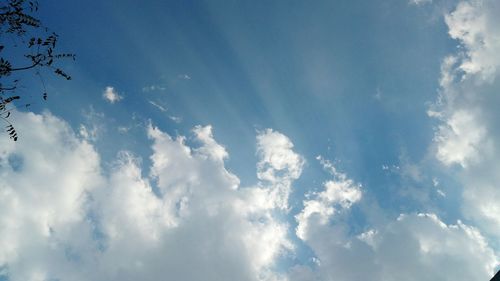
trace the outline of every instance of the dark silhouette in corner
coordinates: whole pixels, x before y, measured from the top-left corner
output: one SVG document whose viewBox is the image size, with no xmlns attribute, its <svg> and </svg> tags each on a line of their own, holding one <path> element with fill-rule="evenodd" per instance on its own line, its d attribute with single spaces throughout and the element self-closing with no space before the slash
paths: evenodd
<svg viewBox="0 0 500 281">
<path fill-rule="evenodd" d="M 75 59 L 75 55 L 71 53 L 60 53 L 56 48 L 59 36 L 45 27 L 39 19 L 35 17 L 38 10 L 38 0 L 0 0 L 0 120 L 6 123 L 5 130 L 13 141 L 17 141 L 18 137 L 16 130 L 9 120 L 12 112 L 17 108 L 14 103 L 26 95 L 20 82 L 28 73 L 39 77 L 44 90 L 40 95 L 46 101 L 48 96 L 42 74 L 47 71 L 68 80 L 72 77 L 57 66 L 58 62 L 67 58 Z M 29 108 L 30 103 L 25 103 L 22 108 Z"/>
<path fill-rule="evenodd" d="M 489 281 L 500 281 L 500 271 L 496 273 L 496 275 Z"/>
</svg>

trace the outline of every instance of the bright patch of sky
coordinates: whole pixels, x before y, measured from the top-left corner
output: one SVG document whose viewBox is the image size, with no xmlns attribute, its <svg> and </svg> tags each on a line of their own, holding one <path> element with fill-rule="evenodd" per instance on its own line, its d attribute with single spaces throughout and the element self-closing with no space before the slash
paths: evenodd
<svg viewBox="0 0 500 281">
<path fill-rule="evenodd" d="M 395 280 L 489 280 L 500 263 L 500 155 L 495 143 L 500 141 L 499 113 L 500 1 L 474 0 L 207 1 L 94 1 L 50 1 L 40 3 L 40 18 L 60 35 L 60 47 L 77 54 L 77 61 L 66 67 L 74 80 L 67 82 L 55 79 L 46 80 L 49 102 L 32 106 L 32 113 L 14 112 L 19 138 L 18 143 L 0 137 L 0 280 L 346 280 L 390 281 Z"/>
</svg>

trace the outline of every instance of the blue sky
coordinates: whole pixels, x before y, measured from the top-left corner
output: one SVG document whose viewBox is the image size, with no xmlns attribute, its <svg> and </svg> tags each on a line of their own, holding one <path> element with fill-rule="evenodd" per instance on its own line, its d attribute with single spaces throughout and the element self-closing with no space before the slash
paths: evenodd
<svg viewBox="0 0 500 281">
<path fill-rule="evenodd" d="M 16 144 L 2 139 L 0 198 L 5 214 L 0 216 L 6 227 L 0 231 L 0 274 L 6 280 L 220 280 L 366 280 L 447 280 L 488 280 L 499 265 L 500 197 L 496 142 L 500 140 L 497 119 L 500 34 L 496 27 L 500 6 L 493 0 L 190 1 L 45 1 L 40 4 L 40 19 L 60 35 L 59 48 L 77 54 L 77 62 L 64 64 L 73 79 L 69 82 L 47 76 L 48 102 L 33 104 L 32 113 L 20 111 L 14 117 L 21 140 Z M 39 81 L 27 82 L 23 92 L 40 90 Z"/>
<path fill-rule="evenodd" d="M 133 112 L 153 122 L 170 133 L 185 132 L 197 124 L 212 124 L 216 130 L 217 139 L 232 153 L 227 165 L 249 182 L 254 178 L 254 172 L 245 173 L 249 159 L 255 158 L 255 131 L 267 128 L 276 129 L 290 137 L 299 151 L 311 158 L 328 152 L 359 176 L 369 173 L 365 180 L 371 180 L 376 174 L 373 167 L 395 164 L 402 148 L 413 161 L 418 161 L 432 138 L 431 120 L 425 115 L 427 104 L 435 99 L 440 60 L 455 47 L 447 35 L 444 22 L 432 18 L 434 8 L 413 6 L 403 2 L 362 4 L 350 1 L 322 2 L 312 5 L 299 1 L 284 3 L 224 2 L 155 2 L 141 3 L 120 1 L 120 3 L 56 3 L 44 10 L 54 12 L 61 10 L 58 17 L 51 16 L 48 24 L 66 35 L 61 44 L 77 53 L 79 58 L 75 75 L 82 75 L 82 87 L 69 84 L 63 86 L 80 93 L 78 98 L 68 94 L 53 100 L 54 112 L 65 110 L 58 104 L 77 103 L 73 106 L 64 106 L 72 112 L 74 107 L 91 106 L 117 120 L 117 125 L 127 125 Z M 113 86 L 124 99 L 120 104 L 110 106 L 100 97 L 105 86 Z M 168 116 L 181 117 L 184 121 L 177 125 Z M 169 110 L 165 113 L 151 105 L 151 101 Z M 144 92 L 151 85 L 161 89 Z"/>
</svg>

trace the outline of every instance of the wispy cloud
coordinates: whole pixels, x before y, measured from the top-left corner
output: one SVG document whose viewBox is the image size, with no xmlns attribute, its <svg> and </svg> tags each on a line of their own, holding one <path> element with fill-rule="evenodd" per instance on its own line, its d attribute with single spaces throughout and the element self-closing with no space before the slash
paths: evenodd
<svg viewBox="0 0 500 281">
<path fill-rule="evenodd" d="M 145 86 L 142 88 L 142 92 L 146 93 L 148 92 L 161 91 L 165 91 L 167 88 L 165 86 L 161 85 L 157 85 L 153 84 L 154 85 Z"/>
<path fill-rule="evenodd" d="M 178 79 L 187 80 L 191 80 L 191 76 L 187 74 L 180 74 L 176 77 L 178 77 Z"/>
<path fill-rule="evenodd" d="M 178 123 L 182 122 L 182 117 L 174 116 L 169 116 L 169 120 L 170 119 L 176 123 Z"/>
<path fill-rule="evenodd" d="M 432 0 L 410 0 L 409 3 L 415 5 L 421 5 L 425 4 L 432 3 Z"/>
<path fill-rule="evenodd" d="M 153 106 L 163 112 L 166 112 L 167 110 L 167 108 L 161 105 L 156 102 L 149 100 L 148 102 Z"/>
</svg>

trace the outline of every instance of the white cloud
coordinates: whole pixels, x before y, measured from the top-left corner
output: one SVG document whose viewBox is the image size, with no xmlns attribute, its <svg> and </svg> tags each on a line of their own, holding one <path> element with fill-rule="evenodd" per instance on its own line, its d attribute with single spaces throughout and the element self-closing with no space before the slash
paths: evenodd
<svg viewBox="0 0 500 281">
<path fill-rule="evenodd" d="M 166 112 L 167 110 L 167 108 L 163 106 L 156 102 L 149 100 L 148 102 L 153 106 L 158 109 L 162 112 Z"/>
<path fill-rule="evenodd" d="M 362 199 L 361 186 L 336 169 L 329 161 L 319 158 L 335 179 L 325 182 L 323 191 L 311 195 L 298 215 L 297 234 L 314 252 L 313 266 L 293 266 L 288 277 L 274 270 L 280 257 L 293 251 L 296 246 L 288 239 L 289 225 L 281 220 L 288 205 L 281 192 L 288 194 L 294 179 L 300 176 L 305 159 L 293 151 L 293 143 L 285 136 L 269 129 L 258 134 L 257 143 L 259 159 L 258 168 L 262 182 L 257 186 L 241 187 L 237 176 L 226 170 L 224 161 L 228 156 L 226 149 L 215 141 L 211 127 L 195 127 L 193 131 L 199 147 L 186 146 L 184 137 L 174 138 L 150 125 L 147 131 L 152 143 L 150 175 L 144 176 L 142 161 L 128 152 L 121 152 L 108 172 L 102 169 L 99 155 L 87 141 L 78 138 L 65 122 L 49 114 L 17 113 L 20 140 L 14 143 L 6 138 L 0 139 L 0 264 L 11 280 L 156 280 L 168 277 L 174 280 L 329 280 L 332 275 L 338 280 L 359 280 L 361 275 L 371 274 L 371 280 L 446 280 L 450 276 L 459 280 L 487 279 L 496 261 L 494 254 L 478 231 L 459 222 L 455 225 L 446 225 L 433 215 L 406 215 L 388 223 L 375 224 L 365 232 L 351 234 L 344 219 L 351 207 Z"/>
<path fill-rule="evenodd" d="M 434 214 L 401 215 L 397 220 L 383 220 L 365 232 L 353 234 L 345 217 L 350 207 L 361 199 L 360 186 L 355 184 L 345 176 L 342 180 L 335 180 L 325 183 L 323 191 L 315 194 L 314 198 L 304 202 L 304 208 L 297 216 L 297 236 L 305 242 L 313 251 L 318 261 L 313 267 L 296 266 L 291 269 L 290 281 L 315 280 L 333 280 L 344 281 L 369 279 L 374 281 L 419 280 L 487 280 L 492 276 L 494 268 L 498 263 L 498 258 L 477 229 L 466 225 L 459 221 L 454 225 L 446 225 Z"/>
<path fill-rule="evenodd" d="M 78 131 L 80 137 L 90 142 L 94 142 L 98 140 L 106 131 L 106 125 L 105 127 L 106 122 L 104 122 L 106 116 L 101 112 L 97 112 L 91 105 L 88 109 L 82 110 L 83 124 L 80 124 Z"/>
<path fill-rule="evenodd" d="M 410 0 L 409 2 L 410 4 L 419 5 L 427 4 L 432 3 L 432 0 Z"/>
<path fill-rule="evenodd" d="M 284 186 L 278 179 L 265 187 L 240 187 L 238 178 L 226 170 L 223 161 L 228 155 L 225 149 L 213 139 L 211 127 L 195 127 L 194 134 L 201 146 L 193 148 L 186 145 L 183 137 L 173 138 L 151 126 L 147 130 L 152 143 L 150 177 L 144 177 L 140 160 L 127 152 L 122 152 L 109 172 L 102 172 L 99 156 L 88 142 L 79 139 L 66 123 L 49 114 L 17 113 L 20 139 L 16 144 L 6 138 L 1 139 L 0 170 L 0 223 L 0 263 L 9 276 L 9 280 L 158 280 L 166 277 L 175 280 L 278 280 L 281 276 L 273 271 L 276 260 L 294 247 L 287 237 L 288 225 L 277 219 L 277 204 L 267 204 L 275 199 L 271 191 L 275 185 Z M 294 154 L 291 150 L 280 150 L 281 145 L 275 145 L 264 134 L 266 155 Z M 272 136 L 280 140 L 286 137 L 272 131 Z M 285 184 L 292 184 L 288 177 Z"/>
<path fill-rule="evenodd" d="M 225 149 L 213 139 L 211 127 L 198 127 L 194 129 L 195 137 L 202 145 L 196 149 L 185 145 L 183 136 L 175 139 L 153 127 L 148 128 L 148 135 L 153 141 L 153 147 L 151 174 L 156 180 L 160 196 L 154 196 L 146 180 L 140 178 L 140 171 L 135 161 L 126 160 L 127 166 L 119 165 L 121 173 L 113 178 L 120 182 L 109 184 L 116 189 L 117 198 L 104 196 L 103 204 L 108 205 L 109 211 L 103 211 L 104 222 L 114 222 L 106 226 L 107 232 L 122 235 L 111 240 L 108 250 L 110 267 L 121 257 L 125 258 L 123 265 L 139 260 L 143 270 L 127 274 L 128 281 L 139 278 L 141 272 L 148 272 L 152 281 L 165 274 L 177 280 L 268 280 L 275 275 L 270 270 L 278 256 L 292 247 L 287 238 L 287 226 L 276 219 L 272 213 L 274 209 L 260 203 L 269 201 L 268 194 L 258 187 L 248 188 L 240 188 L 238 178 L 225 169 L 223 161 L 228 155 Z M 130 193 L 123 189 L 129 182 L 136 182 L 137 188 L 130 186 Z M 129 241 L 136 241 L 137 245 L 131 245 Z M 141 249 L 145 245 L 151 245 L 146 249 Z M 111 198 L 115 205 L 109 203 Z"/>
<path fill-rule="evenodd" d="M 499 260 L 481 233 L 500 237 L 499 155 L 494 145 L 499 139 L 495 124 L 498 119 L 495 81 L 500 60 L 495 51 L 498 47 L 497 17 L 492 13 L 499 7 L 496 1 L 463 1 L 446 18 L 451 36 L 461 42 L 461 53 L 446 58 L 442 65 L 441 95 L 429 115 L 438 119 L 435 137 L 436 158 L 446 165 L 458 164 L 462 166 L 457 179 L 464 184 L 464 213 L 478 228 L 459 222 L 446 224 L 433 214 L 408 214 L 371 223 L 362 231 L 350 227 L 349 210 L 363 199 L 362 187 L 337 170 L 331 162 L 319 157 L 321 163 L 334 179 L 324 182 L 322 191 L 310 194 L 297 218 L 296 234 L 314 253 L 311 266 L 295 265 L 287 277 L 274 271 L 279 257 L 293 251 L 295 246 L 288 237 L 290 226 L 281 219 L 289 208 L 288 200 L 293 183 L 302 173 L 305 159 L 293 150 L 293 143 L 287 136 L 268 128 L 257 135 L 257 177 L 260 181 L 256 186 L 242 187 L 237 176 L 226 170 L 224 162 L 230 155 L 214 138 L 211 126 L 197 126 L 192 130 L 199 146 L 188 146 L 182 136 L 174 138 L 150 125 L 146 131 L 152 143 L 151 167 L 143 167 L 142 161 L 129 152 L 122 152 L 109 170 L 103 170 L 99 155 L 88 141 L 97 139 L 94 130 L 86 124 L 79 128 L 80 137 L 64 122 L 50 114 L 16 113 L 20 140 L 16 143 L 3 137 L 0 141 L 0 274 L 9 274 L 9 280 L 155 280 L 167 278 L 174 280 L 361 280 L 487 280 Z M 107 87 L 103 96 L 112 104 L 122 99 L 112 87 Z M 417 181 L 422 175 L 418 167 L 402 165 L 401 169 Z M 383 165 L 382 170 L 401 170 L 398 166 Z M 430 1 L 412 0 L 416 5 Z M 446 195 L 436 188 L 438 194 Z"/>
<path fill-rule="evenodd" d="M 179 74 L 178 77 L 178 79 L 187 80 L 191 80 L 191 76 L 187 74 Z"/>
<path fill-rule="evenodd" d="M 131 127 L 123 126 L 118 126 L 117 129 L 118 132 L 122 134 L 124 134 L 128 133 L 131 129 Z"/>
<path fill-rule="evenodd" d="M 440 196 L 445 197 L 446 197 L 446 192 L 445 194 L 442 190 L 438 189 L 436 191 Z"/>
<path fill-rule="evenodd" d="M 193 131 L 197 139 L 203 143 L 203 146 L 197 149 L 200 154 L 208 156 L 215 161 L 222 162 L 229 156 L 225 148 L 214 140 L 212 132 L 212 127 L 209 125 L 204 127 L 200 126 L 196 126 Z"/>
<path fill-rule="evenodd" d="M 103 94 L 103 98 L 110 103 L 113 104 L 123 99 L 123 97 L 118 94 L 114 88 L 115 87 L 107 86 L 104 91 Z"/>
<path fill-rule="evenodd" d="M 305 161 L 303 157 L 293 151 L 293 143 L 284 135 L 271 129 L 266 129 L 257 136 L 257 153 L 260 159 L 257 165 L 257 178 L 271 186 L 271 193 L 274 199 L 272 201 L 283 210 L 287 208 L 289 193 L 290 195 L 291 184 L 294 180 L 298 179 L 302 172 Z"/>
<path fill-rule="evenodd" d="M 478 122 L 471 111 L 462 110 L 458 110 L 451 115 L 446 121 L 446 124 L 440 125 L 436 134 L 435 140 L 438 145 L 436 157 L 445 164 L 448 165 L 456 163 L 461 165 L 462 167 L 466 167 L 469 162 L 478 160 L 479 155 L 478 154 L 490 148 L 492 143 L 487 138 L 487 131 L 485 127 Z"/>
<path fill-rule="evenodd" d="M 146 92 L 145 93 L 153 91 L 165 91 L 167 88 L 165 86 L 159 85 L 148 85 L 150 86 L 146 86 L 142 88 L 142 92 Z"/>
<path fill-rule="evenodd" d="M 316 268 L 303 271 L 301 277 L 292 275 L 290 281 L 309 280 L 330 280 L 334 276 L 337 281 L 363 280 L 384 281 L 409 280 L 407 281 L 428 280 L 444 281 L 449 280 L 467 281 L 472 280 L 490 280 L 498 260 L 493 251 L 486 243 L 484 237 L 474 228 L 459 222 L 452 225 L 445 224 L 433 214 L 419 214 L 415 215 L 402 215 L 396 220 L 380 226 L 375 230 L 370 230 L 357 236 L 350 236 L 345 225 L 323 226 L 322 228 L 310 229 L 311 237 L 305 241 L 313 250 L 320 262 Z"/>
<path fill-rule="evenodd" d="M 495 215 L 500 208 L 500 192 L 497 187 L 500 164 L 500 155 L 496 145 L 500 140 L 500 132 L 496 126 L 499 116 L 497 108 L 500 101 L 498 97 L 500 57 L 497 50 L 500 49 L 500 37 L 498 12 L 500 8 L 500 2 L 491 0 L 468 0 L 459 2 L 454 10 L 444 16 L 449 30 L 449 35 L 459 43 L 459 48 L 456 54 L 449 55 L 441 65 L 440 94 L 437 101 L 428 113 L 440 122 L 436 129 L 435 138 L 435 154 L 437 159 L 447 166 L 458 164 L 463 168 L 454 176 L 463 186 L 462 198 L 463 202 L 462 209 L 464 216 L 472 220 L 490 237 L 500 237 L 500 222 Z"/>
<path fill-rule="evenodd" d="M 79 255 L 91 251 L 93 244 L 90 239 L 91 227 L 86 221 L 85 215 L 86 195 L 100 184 L 99 156 L 87 142 L 79 140 L 65 123 L 50 114 L 39 115 L 16 112 L 17 126 L 20 137 L 17 143 L 10 142 L 5 138 L 0 138 L 1 147 L 0 156 L 0 225 L 0 265 L 4 265 L 9 275 L 9 280 L 45 280 L 55 271 L 59 277 L 65 280 L 78 280 L 77 275 L 83 272 L 75 261 Z"/>
<path fill-rule="evenodd" d="M 79 128 L 79 135 L 83 138 L 87 140 L 95 140 L 97 137 L 97 129 L 96 131 L 94 127 L 93 129 L 88 129 L 85 125 L 81 124 Z"/>
<path fill-rule="evenodd" d="M 498 12 L 500 9 L 500 2 L 493 0 L 473 0 L 469 1 L 461 1 L 453 12 L 444 17 L 449 28 L 449 35 L 460 42 L 464 48 L 466 56 L 459 67 L 468 74 L 476 74 L 482 79 L 491 80 L 496 73 L 497 69 L 500 64 L 500 55 L 498 51 L 500 48 L 500 32 L 498 28 L 500 21 L 498 17 Z"/>
<path fill-rule="evenodd" d="M 497 162 L 494 169 L 486 169 L 485 173 L 494 173 L 481 178 L 481 173 L 478 171 L 474 171 L 474 174 L 468 174 L 462 178 L 465 188 L 463 192 L 464 204 L 462 207 L 466 216 L 474 220 L 482 227 L 483 231 L 491 235 L 497 240 L 500 236 L 500 219 L 498 215 L 500 211 L 500 192 L 498 189 L 498 179 L 499 181 L 498 170 L 499 166 Z"/>
<path fill-rule="evenodd" d="M 176 116 L 169 116 L 169 119 L 178 124 L 178 123 L 182 122 L 182 117 Z"/>
<path fill-rule="evenodd" d="M 296 217 L 298 224 L 296 231 L 297 236 L 303 240 L 307 240 L 309 236 L 309 230 L 314 227 L 315 224 L 325 225 L 329 223 L 329 219 L 337 212 L 350 208 L 352 204 L 359 201 L 362 195 L 359 184 L 358 186 L 351 180 L 344 177 L 336 180 L 327 181 L 324 185 L 325 190 L 315 195 L 315 199 L 304 201 L 304 208 Z"/>
</svg>

